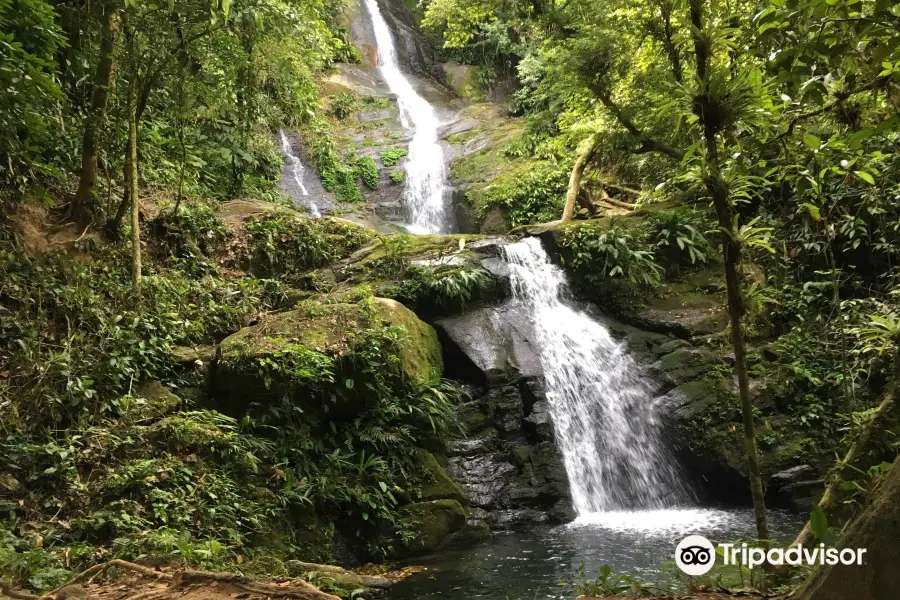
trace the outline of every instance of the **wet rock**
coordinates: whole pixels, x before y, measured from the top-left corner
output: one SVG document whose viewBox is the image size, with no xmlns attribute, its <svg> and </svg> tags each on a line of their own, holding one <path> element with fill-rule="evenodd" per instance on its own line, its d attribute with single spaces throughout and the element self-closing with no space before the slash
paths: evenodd
<svg viewBox="0 0 900 600">
<path fill-rule="evenodd" d="M 786 507 L 801 511 L 808 510 L 813 502 L 818 500 L 824 491 L 824 480 L 817 477 L 817 471 L 811 466 L 807 464 L 801 464 L 776 473 L 769 477 L 767 484 L 767 500 L 772 504 Z"/>
<path fill-rule="evenodd" d="M 451 345 L 450 353 L 459 357 L 477 370 L 475 380 L 491 383 L 510 381 L 520 377 L 538 377 L 542 375 L 539 358 L 534 345 L 534 334 L 529 325 L 530 319 L 523 307 L 508 301 L 500 305 L 479 308 L 460 315 L 442 318 L 435 322 L 435 326 L 447 344 Z"/>
</svg>

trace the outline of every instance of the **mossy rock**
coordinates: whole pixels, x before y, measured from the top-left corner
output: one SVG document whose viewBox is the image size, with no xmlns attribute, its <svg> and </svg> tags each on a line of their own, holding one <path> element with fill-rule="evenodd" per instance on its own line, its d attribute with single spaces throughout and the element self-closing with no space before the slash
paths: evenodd
<svg viewBox="0 0 900 600">
<path fill-rule="evenodd" d="M 464 497 L 458 484 L 452 480 L 433 454 L 425 450 L 419 450 L 416 459 L 417 472 L 415 474 L 419 487 L 412 494 L 419 499 L 425 501 L 429 500 L 452 499 L 463 503 Z"/>
<path fill-rule="evenodd" d="M 410 310 L 402 304 L 394 300 L 383 298 L 376 298 L 375 302 L 379 316 L 389 324 L 402 326 L 406 331 L 406 336 L 400 346 L 400 355 L 402 368 L 407 377 L 431 384 L 438 384 L 443 373 L 443 362 L 440 342 L 433 327 L 423 322 Z"/>
<path fill-rule="evenodd" d="M 453 533 L 463 528 L 466 523 L 466 512 L 458 500 L 446 499 L 411 504 L 404 507 L 399 523 L 398 528 L 412 534 L 412 539 L 400 553 L 408 556 L 423 554 L 436 550 Z"/>
<path fill-rule="evenodd" d="M 386 326 L 402 328 L 403 332 L 395 348 L 384 347 L 384 363 L 396 366 L 398 377 L 408 384 L 415 382 L 431 385 L 439 382 L 443 372 L 441 349 L 434 329 L 420 320 L 407 308 L 393 300 L 375 298 L 353 303 L 332 303 L 308 302 L 298 309 L 267 316 L 260 324 L 245 328 L 228 337 L 220 344 L 212 377 L 213 394 L 224 403 L 228 412 L 242 412 L 253 402 L 264 403 L 287 396 L 303 404 L 302 409 L 328 412 L 333 419 L 354 416 L 368 401 L 363 376 L 353 356 L 377 339 Z M 395 350 L 398 358 L 392 359 L 389 353 Z"/>
<path fill-rule="evenodd" d="M 145 382 L 138 387 L 136 395 L 138 399 L 134 411 L 141 419 L 156 419 L 177 411 L 181 405 L 181 399 L 158 381 L 153 380 Z"/>
</svg>

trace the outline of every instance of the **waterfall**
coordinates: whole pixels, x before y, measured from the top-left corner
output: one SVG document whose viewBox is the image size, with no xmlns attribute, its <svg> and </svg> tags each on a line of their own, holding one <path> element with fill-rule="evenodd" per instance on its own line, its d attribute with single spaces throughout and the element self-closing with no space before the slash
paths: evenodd
<svg viewBox="0 0 900 600">
<path fill-rule="evenodd" d="M 309 193 L 304 183 L 304 176 L 305 168 L 301 160 L 294 152 L 291 143 L 284 130 L 279 130 L 279 132 L 282 148 L 282 152 L 286 161 L 286 165 L 290 170 L 296 188 L 305 199 L 305 203 L 311 215 L 317 218 L 321 216 L 321 212 L 315 202 L 309 197 Z M 292 191 L 289 186 L 287 191 Z M 295 201 L 300 199 L 294 197 Z"/>
<path fill-rule="evenodd" d="M 401 122 L 404 127 L 413 129 L 413 136 L 408 149 L 408 159 L 406 165 L 406 182 L 405 201 L 410 221 L 410 233 L 439 233 L 447 229 L 443 196 L 446 178 L 444 158 L 438 137 L 439 120 L 433 106 L 415 91 L 410 82 L 400 69 L 392 35 L 381 13 L 376 0 L 365 0 L 365 5 L 372 19 L 379 60 L 380 71 L 389 88 L 397 97 Z"/>
<path fill-rule="evenodd" d="M 580 518 L 599 512 L 639 509 L 662 509 L 691 501 L 692 494 L 682 481 L 679 467 L 662 443 L 657 409 L 644 376 L 628 353 L 624 344 L 615 340 L 604 326 L 573 305 L 563 271 L 551 262 L 538 239 L 528 238 L 503 248 L 504 256 L 509 265 L 514 299 L 527 307 L 534 327 L 534 345 L 538 350 L 557 441 L 569 479 L 573 505 Z"/>
</svg>

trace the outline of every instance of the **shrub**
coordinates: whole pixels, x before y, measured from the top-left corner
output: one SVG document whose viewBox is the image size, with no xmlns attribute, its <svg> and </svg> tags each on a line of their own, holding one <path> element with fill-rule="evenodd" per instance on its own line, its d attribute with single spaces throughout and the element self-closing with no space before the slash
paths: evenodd
<svg viewBox="0 0 900 600">
<path fill-rule="evenodd" d="M 389 175 L 392 182 L 398 184 L 405 182 L 405 172 L 398 170 L 394 170 L 396 171 L 391 171 Z"/>
<path fill-rule="evenodd" d="M 622 278 L 635 283 L 650 284 L 658 283 L 662 279 L 663 269 L 655 262 L 652 250 L 645 243 L 623 227 L 615 224 L 606 227 L 601 224 L 590 223 L 584 226 L 568 228 L 565 232 L 562 243 L 568 250 L 571 261 L 574 267 L 589 270 L 599 269 L 602 275 L 611 278 Z"/>
<path fill-rule="evenodd" d="M 654 213 L 650 218 L 651 230 L 651 237 L 656 246 L 655 253 L 658 259 L 665 264 L 677 267 L 689 264 L 706 263 L 711 251 L 710 243 L 701 231 L 703 227 L 700 219 L 687 212 L 679 211 Z"/>
<path fill-rule="evenodd" d="M 346 120 L 356 110 L 357 104 L 357 100 L 355 95 L 349 92 L 341 92 L 330 96 L 330 113 L 340 120 Z"/>
<path fill-rule="evenodd" d="M 380 179 L 378 169 L 374 161 L 371 157 L 363 157 L 358 160 L 357 167 L 363 182 L 369 189 L 377 189 Z"/>
</svg>

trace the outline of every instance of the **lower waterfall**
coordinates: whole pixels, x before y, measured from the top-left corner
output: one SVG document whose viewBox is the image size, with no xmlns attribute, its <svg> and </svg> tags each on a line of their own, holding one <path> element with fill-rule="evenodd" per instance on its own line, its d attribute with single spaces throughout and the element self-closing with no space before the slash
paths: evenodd
<svg viewBox="0 0 900 600">
<path fill-rule="evenodd" d="M 509 265 L 514 299 L 524 304 L 530 314 L 555 431 L 556 439 L 568 476 L 573 505 L 580 520 L 594 513 L 629 510 L 652 510 L 690 504 L 694 496 L 684 481 L 677 462 L 662 442 L 658 409 L 638 365 L 629 355 L 624 344 L 614 339 L 606 327 L 573 304 L 563 270 L 552 263 L 538 239 L 531 237 L 503 247 L 503 254 Z"/>
</svg>

